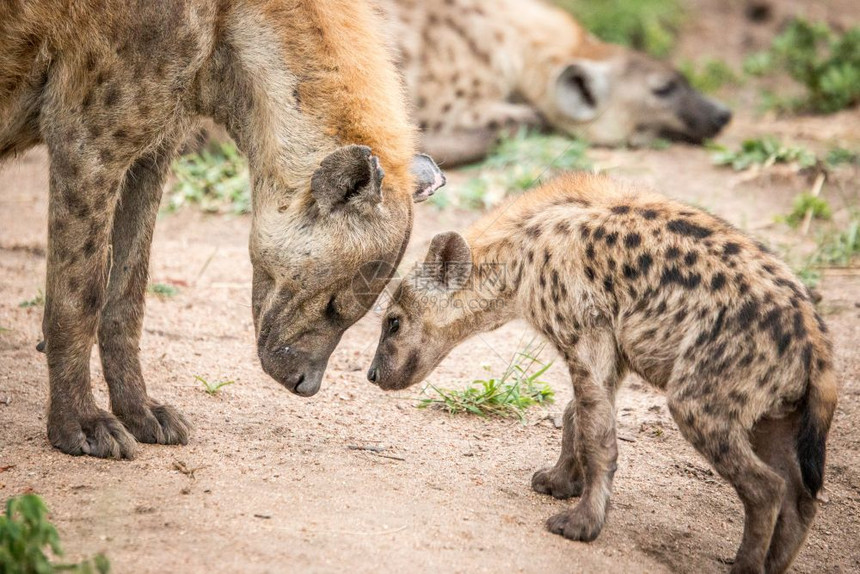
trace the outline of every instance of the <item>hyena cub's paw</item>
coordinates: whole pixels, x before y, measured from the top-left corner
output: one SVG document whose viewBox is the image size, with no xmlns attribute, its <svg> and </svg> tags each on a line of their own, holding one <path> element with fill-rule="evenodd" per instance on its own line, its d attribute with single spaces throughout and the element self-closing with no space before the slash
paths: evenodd
<svg viewBox="0 0 860 574">
<path fill-rule="evenodd" d="M 192 427 L 186 418 L 174 408 L 169 405 L 150 400 L 143 408 L 130 412 L 120 412 L 116 415 L 139 442 L 151 444 L 187 444 Z"/>
<path fill-rule="evenodd" d="M 63 452 L 73 455 L 88 455 L 101 458 L 130 459 L 134 458 L 136 447 L 136 440 L 113 415 L 97 408 L 92 414 L 77 416 L 70 414 L 50 414 L 48 422 L 48 436 L 52 445 Z"/>
<path fill-rule="evenodd" d="M 548 519 L 546 524 L 549 531 L 555 534 L 558 534 L 568 539 L 577 541 L 590 542 L 597 538 L 603 527 L 603 520 L 595 516 L 590 512 L 578 506 L 577 507 L 555 515 Z"/>
<path fill-rule="evenodd" d="M 536 472 L 532 478 L 532 489 L 539 493 L 550 495 L 558 499 L 564 499 L 581 496 L 583 489 L 583 485 L 581 481 L 574 478 L 568 473 L 561 472 L 555 467 L 547 467 Z"/>
</svg>

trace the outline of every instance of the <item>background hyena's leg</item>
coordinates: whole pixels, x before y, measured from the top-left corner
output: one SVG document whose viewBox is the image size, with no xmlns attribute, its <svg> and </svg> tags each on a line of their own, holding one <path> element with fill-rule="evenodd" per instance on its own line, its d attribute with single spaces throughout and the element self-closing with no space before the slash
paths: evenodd
<svg viewBox="0 0 860 574">
<path fill-rule="evenodd" d="M 97 407 L 91 393 L 89 363 L 92 346 L 95 339 L 99 313 L 104 303 L 109 264 L 109 237 L 118 188 L 124 170 L 107 168 L 74 137 L 81 132 L 73 126 L 64 126 L 62 118 L 55 117 L 44 120 L 51 123 L 52 131 L 46 139 L 51 156 L 47 279 L 44 330 L 50 382 L 50 403 L 48 417 L 48 436 L 52 445 L 69 454 L 87 454 L 100 457 L 132 458 L 136 444 L 134 438 L 113 415 Z"/>
<path fill-rule="evenodd" d="M 484 105 L 467 111 L 464 117 L 454 119 L 455 125 L 446 127 L 444 124 L 438 129 L 432 125 L 421 134 L 421 150 L 432 156 L 441 167 L 448 168 L 478 161 L 487 156 L 491 149 L 502 136 L 513 134 L 520 128 L 538 128 L 544 126 L 544 122 L 536 112 L 529 106 L 499 102 L 495 104 Z"/>
<path fill-rule="evenodd" d="M 590 541 L 597 537 L 603 526 L 617 460 L 617 449 L 614 406 L 615 392 L 623 371 L 616 349 L 615 341 L 611 333 L 602 331 L 585 334 L 568 360 L 574 389 L 576 429 L 575 447 L 582 464 L 583 492 L 580 500 L 575 507 L 550 518 L 546 524 L 552 532 L 574 540 Z"/>
<path fill-rule="evenodd" d="M 542 469 L 533 474 L 532 483 L 533 489 L 539 493 L 548 494 L 556 498 L 563 499 L 581 495 L 583 489 L 582 476 L 582 465 L 577 453 L 576 440 L 576 402 L 574 398 L 568 404 L 563 415 L 563 436 L 561 453 L 555 466 Z"/>
<path fill-rule="evenodd" d="M 99 348 L 105 377 L 109 386 L 111 409 L 131 433 L 141 442 L 165 444 L 187 444 L 189 425 L 183 416 L 170 406 L 162 404 L 148 397 L 139 359 L 139 342 L 141 337 L 151 241 L 163 186 L 175 146 L 165 141 L 158 150 L 137 160 L 127 173 L 120 190 L 121 199 L 114 215 L 111 241 L 113 258 L 105 306 L 102 310 L 98 333 Z"/>
<path fill-rule="evenodd" d="M 714 413 L 714 405 L 723 404 L 726 399 L 709 393 L 685 394 L 686 384 L 673 385 L 671 381 L 668 386 L 675 389 L 668 399 L 669 408 L 681 432 L 694 447 L 707 458 L 717 472 L 734 487 L 744 505 L 745 517 L 743 537 L 732 569 L 733 573 L 762 573 L 779 511 L 786 491 L 785 482 L 754 453 L 747 431 L 724 409 L 718 408 Z M 704 385 L 700 388 L 719 388 L 719 384 L 715 381 L 713 386 Z"/>
<path fill-rule="evenodd" d="M 451 133 L 442 133 L 426 132 L 421 135 L 421 150 L 432 157 L 442 168 L 449 168 L 478 161 L 485 157 L 498 138 L 497 132 L 482 128 L 471 130 L 458 130 Z"/>
<path fill-rule="evenodd" d="M 760 458 L 782 477 L 786 485 L 786 490 L 766 559 L 765 568 L 766 573 L 779 573 L 784 572 L 799 550 L 807 535 L 816 511 L 816 502 L 804 486 L 797 457 L 795 440 L 800 426 L 800 416 L 795 414 L 778 420 L 762 420 L 754 426 L 752 436 L 753 449 Z"/>
</svg>

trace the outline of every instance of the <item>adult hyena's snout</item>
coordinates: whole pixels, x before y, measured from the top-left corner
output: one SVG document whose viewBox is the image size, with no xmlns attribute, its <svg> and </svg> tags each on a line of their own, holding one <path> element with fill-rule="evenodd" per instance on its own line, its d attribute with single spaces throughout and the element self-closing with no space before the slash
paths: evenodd
<svg viewBox="0 0 860 574">
<path fill-rule="evenodd" d="M 700 143 L 704 140 L 716 136 L 732 120 L 732 112 L 728 107 L 718 101 L 691 90 L 678 109 L 678 116 L 685 126 L 684 138 L 694 143 Z"/>
<path fill-rule="evenodd" d="M 322 380 L 327 364 L 327 357 L 322 360 L 288 344 L 284 344 L 271 348 L 263 346 L 258 349 L 258 353 L 263 370 L 271 377 L 295 394 L 304 397 L 314 396 L 320 389 Z"/>
</svg>

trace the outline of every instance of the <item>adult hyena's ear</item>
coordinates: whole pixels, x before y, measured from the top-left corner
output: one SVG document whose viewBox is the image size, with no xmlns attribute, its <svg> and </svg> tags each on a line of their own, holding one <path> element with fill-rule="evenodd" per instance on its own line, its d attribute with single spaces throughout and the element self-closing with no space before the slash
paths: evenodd
<svg viewBox="0 0 860 574">
<path fill-rule="evenodd" d="M 415 190 L 413 196 L 414 202 L 421 202 L 427 199 L 434 194 L 436 190 L 442 187 L 446 184 L 446 179 L 444 175 L 433 159 L 429 156 L 424 154 L 419 154 L 413 157 L 411 168 L 412 173 L 415 177 Z"/>
<path fill-rule="evenodd" d="M 586 122 L 594 119 L 603 105 L 609 99 L 611 84 L 611 65 L 607 62 L 598 62 L 586 60 L 575 60 L 567 65 L 561 72 L 556 81 L 556 104 L 560 112 L 575 121 Z"/>
<path fill-rule="evenodd" d="M 471 276 L 473 263 L 470 248 L 464 237 L 458 233 L 452 231 L 438 234 L 432 240 L 424 265 L 425 274 L 435 280 L 437 287 L 456 291 L 466 286 Z"/>
<path fill-rule="evenodd" d="M 339 208 L 370 206 L 377 204 L 382 201 L 381 192 L 382 180 L 385 174 L 377 157 L 373 155 L 369 146 L 349 145 L 340 148 L 330 154 L 321 161 L 320 166 L 313 174 L 311 180 L 311 191 L 320 211 L 324 215 Z"/>
</svg>

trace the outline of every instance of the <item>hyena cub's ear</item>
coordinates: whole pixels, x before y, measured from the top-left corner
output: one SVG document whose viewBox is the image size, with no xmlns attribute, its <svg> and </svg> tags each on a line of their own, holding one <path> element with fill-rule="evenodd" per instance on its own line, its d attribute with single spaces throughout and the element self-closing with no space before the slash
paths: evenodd
<svg viewBox="0 0 860 574">
<path fill-rule="evenodd" d="M 609 98 L 611 85 L 611 67 L 609 63 L 584 60 L 575 60 L 567 65 L 560 73 L 556 81 L 556 101 L 559 111 L 575 121 L 586 122 L 594 119 L 602 106 Z"/>
<path fill-rule="evenodd" d="M 381 202 L 381 183 L 385 174 L 377 157 L 373 155 L 369 146 L 349 145 L 337 149 L 322 160 L 319 167 L 313 174 L 311 180 L 311 191 L 321 213 L 325 215 L 340 207 L 354 207 L 371 206 Z"/>
<path fill-rule="evenodd" d="M 465 287 L 469 280 L 472 270 L 472 259 L 470 247 L 463 236 L 452 231 L 438 234 L 434 237 L 425 260 L 425 273 L 434 279 L 438 288 L 455 291 Z"/>
<path fill-rule="evenodd" d="M 446 178 L 432 158 L 424 154 L 419 154 L 413 157 L 411 170 L 415 178 L 415 190 L 413 196 L 414 202 L 421 202 L 427 199 L 434 194 L 436 190 L 442 187 L 446 184 Z"/>
</svg>

